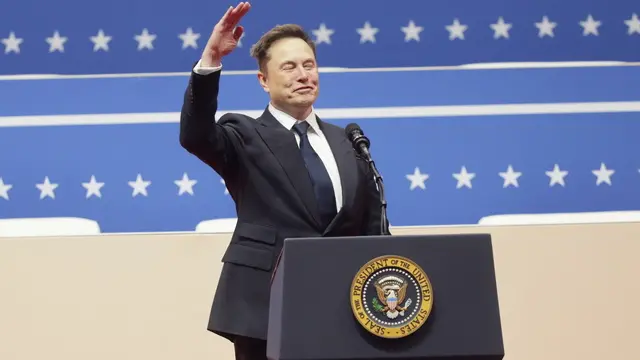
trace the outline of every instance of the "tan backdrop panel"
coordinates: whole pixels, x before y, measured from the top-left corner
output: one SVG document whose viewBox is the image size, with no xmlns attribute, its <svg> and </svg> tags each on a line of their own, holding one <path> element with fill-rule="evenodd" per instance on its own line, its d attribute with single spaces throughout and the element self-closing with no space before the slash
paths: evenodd
<svg viewBox="0 0 640 360">
<path fill-rule="evenodd" d="M 167 233 L 163 234 L 123 234 L 82 237 L 54 238 L 0 239 L 0 360 L 111 360 L 115 359 L 194 360 L 233 360 L 231 344 L 205 330 L 209 309 L 220 269 L 220 259 L 229 239 L 228 235 Z M 636 340 L 640 334 L 640 285 L 637 279 L 640 268 L 637 261 L 640 250 L 640 224 L 617 224 L 543 226 L 394 228 L 394 234 L 419 234 L 489 232 L 493 237 L 506 356 L 507 360 L 569 360 L 640 359 Z"/>
</svg>

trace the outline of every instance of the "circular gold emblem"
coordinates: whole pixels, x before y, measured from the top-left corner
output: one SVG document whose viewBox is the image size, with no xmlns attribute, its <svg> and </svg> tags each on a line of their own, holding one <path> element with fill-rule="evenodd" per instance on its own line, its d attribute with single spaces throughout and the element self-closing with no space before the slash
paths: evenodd
<svg viewBox="0 0 640 360">
<path fill-rule="evenodd" d="M 406 257 L 391 255 L 386 255 L 371 260 L 360 269 L 353 280 L 350 291 L 350 298 L 352 311 L 355 317 L 364 329 L 377 336 L 385 338 L 401 338 L 413 334 L 425 323 L 431 312 L 433 304 L 433 296 L 431 283 L 427 275 L 421 267 Z"/>
</svg>

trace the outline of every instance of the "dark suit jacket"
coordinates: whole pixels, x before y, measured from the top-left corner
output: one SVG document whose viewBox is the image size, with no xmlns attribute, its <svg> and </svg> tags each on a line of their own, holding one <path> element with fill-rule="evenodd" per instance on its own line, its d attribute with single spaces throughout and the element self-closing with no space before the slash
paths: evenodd
<svg viewBox="0 0 640 360">
<path fill-rule="evenodd" d="M 218 107 L 217 98 L 219 89 L 220 71 L 204 76 L 192 73 L 185 94 L 180 123 L 180 144 L 216 171 L 226 182 L 227 188 L 236 205 L 238 223 L 222 260 L 224 264 L 214 299 L 208 326 L 209 330 L 230 339 L 236 334 L 266 340 L 271 276 L 285 238 L 298 237 L 380 235 L 380 203 L 375 183 L 366 162 L 356 155 L 342 128 L 317 119 L 337 160 L 343 191 L 343 207 L 327 228 L 321 228 L 312 186 L 293 133 L 280 124 L 267 109 L 257 120 L 241 114 L 224 114 L 216 124 L 214 117 Z"/>
</svg>

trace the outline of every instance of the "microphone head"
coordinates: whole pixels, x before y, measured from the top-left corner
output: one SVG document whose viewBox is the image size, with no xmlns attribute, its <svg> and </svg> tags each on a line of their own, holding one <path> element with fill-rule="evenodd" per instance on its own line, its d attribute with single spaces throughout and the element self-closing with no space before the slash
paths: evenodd
<svg viewBox="0 0 640 360">
<path fill-rule="evenodd" d="M 346 134 L 349 139 L 349 140 L 353 142 L 356 137 L 364 135 L 359 125 L 355 123 L 351 123 L 346 126 L 345 131 Z"/>
<path fill-rule="evenodd" d="M 370 144 L 369 140 L 364 134 L 360 126 L 355 123 L 349 123 L 345 128 L 345 132 L 347 137 L 353 144 L 355 149 L 359 151 L 359 147 L 363 144 L 368 148 Z"/>
</svg>

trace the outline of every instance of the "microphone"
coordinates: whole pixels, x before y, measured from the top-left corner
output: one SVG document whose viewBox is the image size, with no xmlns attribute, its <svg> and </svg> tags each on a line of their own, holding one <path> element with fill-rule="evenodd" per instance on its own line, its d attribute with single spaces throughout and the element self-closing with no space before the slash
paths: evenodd
<svg viewBox="0 0 640 360">
<path fill-rule="evenodd" d="M 369 162 L 372 162 L 370 153 L 368 149 L 370 145 L 370 141 L 364 134 L 360 126 L 354 123 L 350 123 L 345 129 L 346 134 L 348 138 L 352 143 L 355 150 L 361 155 Z"/>
<path fill-rule="evenodd" d="M 352 144 L 357 153 L 363 157 L 369 165 L 372 172 L 378 189 L 381 206 L 381 230 L 380 228 L 381 235 L 391 235 L 388 228 L 388 223 L 386 211 L 387 205 L 385 197 L 382 177 L 377 169 L 369 151 L 370 141 L 364 134 L 360 126 L 354 123 L 351 123 L 345 127 L 345 132 L 347 137 Z"/>
</svg>

